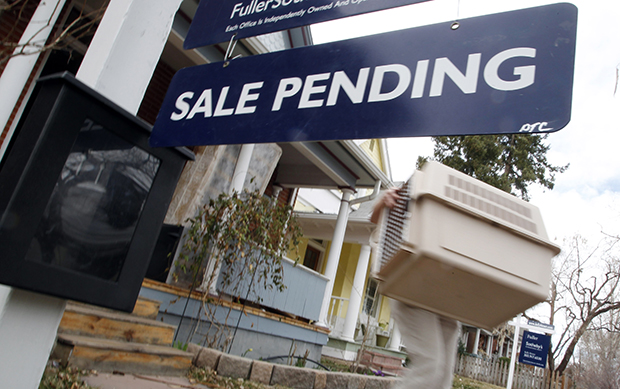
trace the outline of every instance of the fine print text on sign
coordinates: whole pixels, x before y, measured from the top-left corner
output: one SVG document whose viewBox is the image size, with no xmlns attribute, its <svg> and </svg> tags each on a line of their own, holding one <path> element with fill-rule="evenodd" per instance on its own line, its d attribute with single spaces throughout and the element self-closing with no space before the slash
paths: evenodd
<svg viewBox="0 0 620 389">
<path fill-rule="evenodd" d="M 229 41 L 233 35 L 237 39 L 290 29 L 311 24 L 400 6 L 423 2 L 429 0 L 202 0 L 199 5 L 187 36 L 184 42 L 184 48 L 189 49 Z"/>
<path fill-rule="evenodd" d="M 543 368 L 546 368 L 547 356 L 549 346 L 551 337 L 548 335 L 544 335 L 526 331 L 524 331 L 519 357 L 519 362 Z"/>
<path fill-rule="evenodd" d="M 553 333 L 555 329 L 554 325 L 542 323 L 534 320 L 528 320 L 528 325 L 532 327 L 536 327 L 542 329 L 544 332 L 549 333 Z"/>
<path fill-rule="evenodd" d="M 228 66 L 216 63 L 183 69 L 174 76 L 149 140 L 154 147 L 201 145 L 429 136 L 552 132 L 563 128 L 570 120 L 574 63 L 577 10 L 573 5 L 563 3 L 462 20 L 460 28 L 454 31 L 445 23 L 321 45 L 232 60 Z"/>
</svg>

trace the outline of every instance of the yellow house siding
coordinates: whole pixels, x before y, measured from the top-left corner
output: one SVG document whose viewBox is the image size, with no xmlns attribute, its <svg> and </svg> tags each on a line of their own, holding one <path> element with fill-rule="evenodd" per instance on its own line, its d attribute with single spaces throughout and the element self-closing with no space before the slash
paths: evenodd
<svg viewBox="0 0 620 389">
<path fill-rule="evenodd" d="M 307 248 L 309 239 L 307 238 L 301 238 L 300 241 L 299 245 L 297 247 L 297 254 L 295 251 L 295 246 L 290 248 L 288 258 L 294 259 L 292 258 L 294 258 L 298 255 L 300 259 L 300 263 L 303 263 L 303 259 Z"/>
<path fill-rule="evenodd" d="M 350 297 L 358 261 L 361 250 L 361 245 L 357 244 L 345 243 L 342 248 L 339 264 L 337 271 L 332 294 L 334 296 L 349 299 Z M 382 298 L 378 316 L 379 323 L 389 322 L 391 313 L 390 306 L 388 298 Z M 309 239 L 303 237 L 298 247 L 299 255 L 303 260 Z M 328 255 L 331 248 L 331 242 L 328 242 L 323 261 L 322 266 L 319 270 L 321 274 L 324 274 Z M 341 316 L 345 318 L 348 308 L 348 302 L 344 302 L 341 312 Z M 368 281 L 366 278 L 362 292 L 365 294 L 361 297 L 364 299 Z M 367 270 L 367 274 L 370 274 L 372 257 Z M 363 308 L 363 303 L 360 309 L 360 313 Z"/>
<path fill-rule="evenodd" d="M 375 139 L 371 139 L 373 140 L 368 140 L 359 145 L 368 155 L 371 158 L 375 165 L 379 167 L 383 171 L 385 171 L 385 167 L 383 166 L 382 155 L 382 151 L 380 145 L 380 141 Z"/>
<path fill-rule="evenodd" d="M 332 295 L 340 297 L 348 300 L 351 295 L 351 291 L 361 247 L 350 243 L 344 243 L 342 250 L 341 255 L 334 285 L 334 290 Z M 343 307 L 340 316 L 345 317 L 348 309 L 348 301 L 343 303 Z"/>
<path fill-rule="evenodd" d="M 389 323 L 389 322 L 391 315 L 391 309 L 389 301 L 390 300 L 386 297 L 382 297 L 381 306 L 381 307 L 378 318 L 378 322 L 381 323 Z"/>
</svg>

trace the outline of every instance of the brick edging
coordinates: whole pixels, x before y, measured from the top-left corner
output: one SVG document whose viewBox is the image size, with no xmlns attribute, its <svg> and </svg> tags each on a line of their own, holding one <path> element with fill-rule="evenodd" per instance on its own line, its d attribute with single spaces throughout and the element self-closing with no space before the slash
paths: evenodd
<svg viewBox="0 0 620 389">
<path fill-rule="evenodd" d="M 399 379 L 393 378 L 379 377 L 348 373 L 339 373 L 270 363 L 227 354 L 216 350 L 199 346 L 191 343 L 186 350 L 194 355 L 193 364 L 198 367 L 209 369 L 216 371 L 218 375 L 233 378 L 241 378 L 267 385 L 281 385 L 296 389 L 388 389 Z"/>
</svg>

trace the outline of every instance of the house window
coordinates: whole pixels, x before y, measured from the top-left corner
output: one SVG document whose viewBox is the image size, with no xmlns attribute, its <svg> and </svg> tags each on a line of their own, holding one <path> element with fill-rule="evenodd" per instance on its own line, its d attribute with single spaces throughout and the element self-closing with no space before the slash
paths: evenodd
<svg viewBox="0 0 620 389">
<path fill-rule="evenodd" d="M 368 279 L 367 285 L 363 307 L 363 312 L 373 317 L 376 317 L 377 309 L 379 304 L 378 283 L 377 281 L 371 278 L 372 279 Z"/>
<path fill-rule="evenodd" d="M 306 267 L 315 271 L 319 272 L 321 265 L 325 249 L 321 241 L 309 240 L 304 257 L 303 264 Z"/>
<path fill-rule="evenodd" d="M 303 261 L 304 266 L 316 271 L 318 267 L 319 262 L 321 253 L 319 250 L 312 247 L 308 246 L 304 257 L 304 263 Z"/>
</svg>

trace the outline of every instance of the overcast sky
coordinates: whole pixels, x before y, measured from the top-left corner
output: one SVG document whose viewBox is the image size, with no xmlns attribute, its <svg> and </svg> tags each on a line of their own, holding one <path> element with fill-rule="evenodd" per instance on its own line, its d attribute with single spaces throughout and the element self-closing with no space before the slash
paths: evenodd
<svg viewBox="0 0 620 389">
<path fill-rule="evenodd" d="M 572 2 L 579 8 L 572 118 L 568 126 L 548 138 L 551 149 L 548 155 L 550 162 L 556 165 L 570 164 L 569 170 L 557 177 L 555 190 L 551 191 L 531 187 L 532 203 L 541 208 L 550 238 L 560 243 L 562 238 L 579 233 L 593 241 L 599 238 L 598 231 L 620 235 L 620 88 L 614 97 L 617 73 L 620 66 L 620 0 L 576 0 Z M 432 0 L 428 2 L 319 24 L 312 26 L 312 33 L 315 44 L 453 20 L 555 3 L 551 1 L 519 0 Z M 394 180 L 405 180 L 412 174 L 416 155 L 432 156 L 433 147 L 429 138 L 402 138 L 387 141 Z"/>
</svg>

